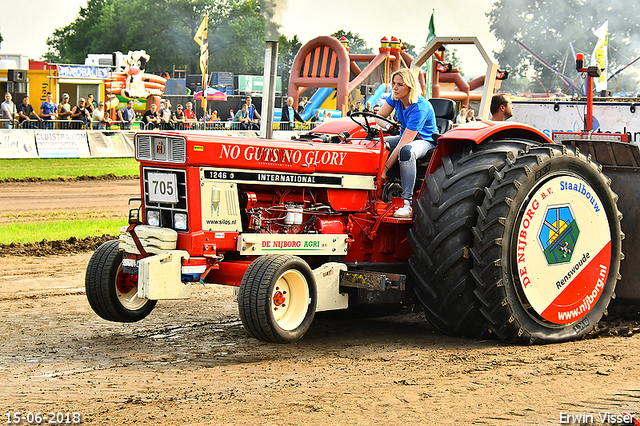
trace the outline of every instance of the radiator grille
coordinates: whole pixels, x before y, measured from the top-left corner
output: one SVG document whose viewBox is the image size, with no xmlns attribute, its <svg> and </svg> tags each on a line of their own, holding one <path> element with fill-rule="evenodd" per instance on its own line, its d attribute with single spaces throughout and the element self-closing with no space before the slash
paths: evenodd
<svg viewBox="0 0 640 426">
<path fill-rule="evenodd" d="M 184 164 L 186 161 L 186 139 L 179 137 L 156 136 L 152 135 L 142 134 L 136 136 L 136 159 L 141 160 L 149 161 L 168 162 Z"/>
<path fill-rule="evenodd" d="M 160 211 L 160 227 L 170 228 L 180 232 L 187 232 L 188 230 L 179 230 L 174 228 L 174 213 L 178 212 L 187 214 L 187 196 L 186 171 L 173 169 L 147 168 L 143 168 L 144 198 L 145 213 L 148 209 Z M 178 201 L 176 204 L 168 203 L 158 203 L 149 201 L 149 180 L 148 175 L 149 171 L 175 174 L 177 179 Z"/>
</svg>

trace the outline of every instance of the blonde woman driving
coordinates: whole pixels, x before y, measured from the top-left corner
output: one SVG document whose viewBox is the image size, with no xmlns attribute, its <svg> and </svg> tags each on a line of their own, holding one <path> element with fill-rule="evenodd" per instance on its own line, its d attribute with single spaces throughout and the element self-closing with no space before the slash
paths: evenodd
<svg viewBox="0 0 640 426">
<path fill-rule="evenodd" d="M 405 68 L 392 73 L 392 96 L 388 97 L 378 112 L 379 116 L 388 117 L 395 108 L 395 115 L 401 126 L 400 135 L 387 137 L 385 141 L 389 143 L 391 152 L 384 167 L 383 178 L 394 163 L 399 160 L 404 206 L 394 213 L 393 217 L 412 217 L 412 198 L 417 172 L 417 160 L 425 156 L 429 150 L 435 146 L 432 135 L 437 132 L 436 119 L 434 111 L 430 103 L 421 95 L 417 79 L 411 71 Z M 378 124 L 389 127 L 389 123 L 383 123 L 380 119 Z"/>
</svg>

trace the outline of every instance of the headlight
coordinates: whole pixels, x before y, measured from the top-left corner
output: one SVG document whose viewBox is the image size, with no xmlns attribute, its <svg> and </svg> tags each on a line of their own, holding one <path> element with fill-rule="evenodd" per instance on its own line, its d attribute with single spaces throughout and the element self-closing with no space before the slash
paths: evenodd
<svg viewBox="0 0 640 426">
<path fill-rule="evenodd" d="M 150 226 L 156 226 L 156 227 L 160 226 L 160 212 L 156 210 L 148 210 L 147 213 L 147 224 Z"/>
<path fill-rule="evenodd" d="M 187 228 L 187 214 L 185 213 L 175 213 L 174 216 L 174 228 L 177 229 L 182 230 L 186 230 Z"/>
</svg>

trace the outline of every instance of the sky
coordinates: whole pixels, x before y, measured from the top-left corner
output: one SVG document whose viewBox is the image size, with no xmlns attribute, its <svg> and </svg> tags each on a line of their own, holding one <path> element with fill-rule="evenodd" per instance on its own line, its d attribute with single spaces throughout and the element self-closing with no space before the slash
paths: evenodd
<svg viewBox="0 0 640 426">
<path fill-rule="evenodd" d="M 437 36 L 475 36 L 479 38 L 488 52 L 499 49 L 499 44 L 490 32 L 486 14 L 496 0 L 395 0 L 288 0 L 286 10 L 281 13 L 281 32 L 289 38 L 295 35 L 304 43 L 320 35 L 328 35 L 339 30 L 349 31 L 359 34 L 371 48 L 379 47 L 379 40 L 384 36 L 395 36 L 420 48 L 424 46 L 428 31 L 428 25 L 432 10 L 435 10 L 435 26 Z M 88 0 L 31 0 L 27 2 L 12 0 L 0 0 L 0 9 L 3 17 L 0 21 L 0 33 L 4 39 L 0 47 L 0 53 L 19 53 L 27 55 L 31 59 L 38 59 L 47 52 L 46 40 L 57 29 L 65 26 L 76 19 L 81 6 L 86 6 Z M 485 64 L 472 47 L 461 46 L 456 49 L 466 76 L 472 77 L 485 73 Z"/>
</svg>

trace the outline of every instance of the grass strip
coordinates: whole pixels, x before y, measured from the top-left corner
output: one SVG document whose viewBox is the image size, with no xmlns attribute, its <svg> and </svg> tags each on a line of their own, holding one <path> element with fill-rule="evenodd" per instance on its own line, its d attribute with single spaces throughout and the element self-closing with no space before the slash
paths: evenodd
<svg viewBox="0 0 640 426">
<path fill-rule="evenodd" d="M 8 244 L 13 243 L 31 243 L 45 240 L 65 240 L 72 237 L 83 238 L 90 236 L 100 236 L 104 234 L 113 235 L 119 235 L 120 227 L 127 224 L 126 219 L 100 219 L 78 220 L 56 220 L 44 222 L 23 222 L 4 224 L 0 224 L 0 243 Z"/>
<path fill-rule="evenodd" d="M 112 174 L 116 176 L 130 176 L 139 174 L 139 163 L 133 158 L 76 158 L 52 159 L 31 158 L 27 159 L 0 159 L 0 181 L 11 179 L 24 179 L 33 178 L 45 180 L 68 179 L 83 176 L 100 176 Z"/>
<path fill-rule="evenodd" d="M 93 219 L 94 220 L 116 219 L 124 216 L 120 213 L 112 210 L 80 210 L 76 211 L 36 211 L 13 213 L 0 213 L 0 225 L 4 222 L 42 222 L 58 220 L 69 220 L 76 221 Z"/>
</svg>

